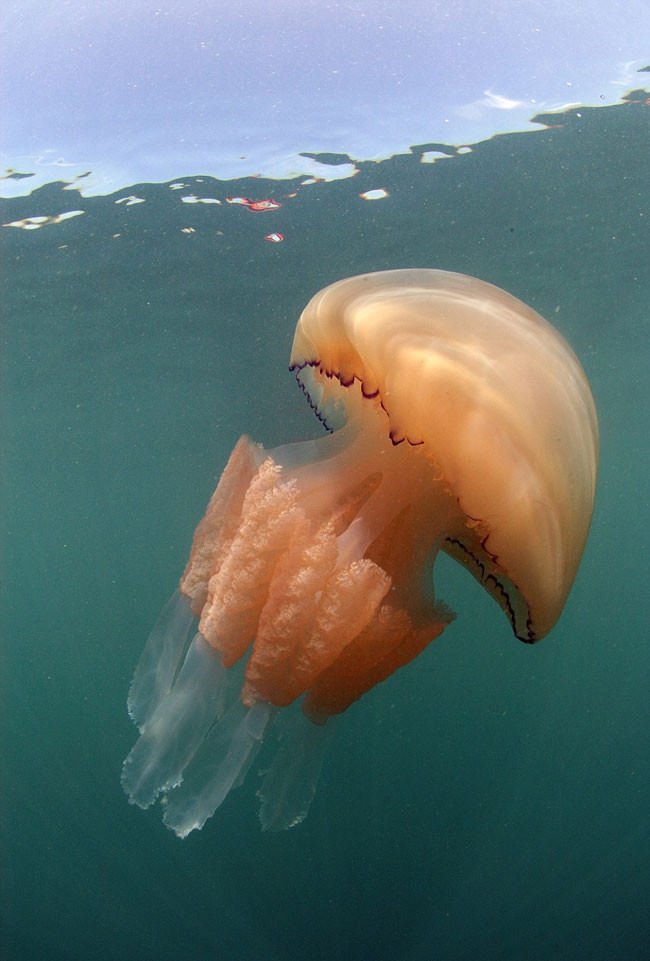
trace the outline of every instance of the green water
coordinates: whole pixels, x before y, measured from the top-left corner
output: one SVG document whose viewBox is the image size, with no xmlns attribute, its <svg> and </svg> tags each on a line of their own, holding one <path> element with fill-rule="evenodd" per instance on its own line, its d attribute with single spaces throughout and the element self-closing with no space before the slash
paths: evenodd
<svg viewBox="0 0 650 961">
<path fill-rule="evenodd" d="M 650 956 L 649 814 L 650 518 L 650 339 L 650 109 L 640 102 L 568 114 L 560 128 L 497 138 L 466 154 L 430 166 L 415 154 L 363 166 L 357 178 L 334 183 L 186 181 L 186 190 L 141 184 L 113 197 L 85 199 L 58 184 L 1 205 L 2 223 L 81 208 L 85 215 L 37 230 L 3 229 L 3 469 L 4 497 L 2 684 L 2 956 L 3 961 L 464 961 L 643 961 Z M 158 809 L 142 812 L 127 803 L 119 784 L 120 765 L 136 736 L 124 708 L 129 679 L 149 629 L 184 565 L 192 533 L 233 443 L 243 431 L 270 446 L 318 433 L 319 428 L 286 368 L 295 320 L 306 300 L 324 284 L 355 272 L 405 266 L 432 266 L 466 272 L 505 287 L 553 321 L 571 341 L 591 380 L 601 419 L 602 469 L 594 524 L 580 573 L 562 619 L 550 637 L 532 648 L 515 641 L 501 612 L 452 561 L 439 564 L 438 591 L 460 617 L 418 660 L 356 704 L 337 724 L 309 819 L 290 833 L 261 834 L 251 778 L 203 829 L 182 842 L 162 826 Z M 237 205 L 184 205 L 187 196 L 277 198 L 282 208 L 257 214 Z M 382 187 L 390 197 L 365 203 L 358 193 Z M 131 206 L 114 203 L 129 192 L 147 200 Z M 263 241 L 274 230 L 285 234 L 283 244 Z"/>
</svg>

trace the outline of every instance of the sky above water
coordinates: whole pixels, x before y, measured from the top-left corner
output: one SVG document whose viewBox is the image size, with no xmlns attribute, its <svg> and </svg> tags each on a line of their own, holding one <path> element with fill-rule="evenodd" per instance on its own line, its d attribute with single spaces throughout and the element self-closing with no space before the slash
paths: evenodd
<svg viewBox="0 0 650 961">
<path fill-rule="evenodd" d="M 627 0 L 616 7 L 594 0 L 579 2 L 520 0 L 358 0 L 354 2 L 314 2 L 310 0 L 200 0 L 57 0 L 11 0 L 4 12 L 0 46 L 3 69 L 4 124 L 0 142 L 0 168 L 32 174 L 30 178 L 0 181 L 0 196 L 23 194 L 42 184 L 87 173 L 82 193 L 108 193 L 137 182 L 165 181 L 192 173 L 229 177 L 256 174 L 323 173 L 315 161 L 299 153 L 344 152 L 359 160 L 385 157 L 422 142 L 470 144 L 502 131 L 534 129 L 533 116 L 574 103 L 596 105 L 614 103 L 627 91 L 643 85 L 650 47 L 650 21 L 645 0 Z"/>
</svg>

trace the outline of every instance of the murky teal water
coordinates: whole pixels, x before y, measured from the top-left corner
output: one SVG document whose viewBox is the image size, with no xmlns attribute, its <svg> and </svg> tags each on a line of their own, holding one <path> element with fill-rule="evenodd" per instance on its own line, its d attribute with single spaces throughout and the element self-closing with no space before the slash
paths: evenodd
<svg viewBox="0 0 650 961">
<path fill-rule="evenodd" d="M 6 267 L 2 462 L 5 491 L 2 678 L 3 961 L 115 961 L 532 961 L 643 961 L 650 955 L 648 814 L 650 803 L 648 668 L 650 509 L 649 497 L 650 111 L 642 102 L 572 113 L 558 129 L 499 137 L 465 155 L 427 166 L 415 154 L 364 166 L 356 179 L 332 183 L 187 181 L 187 189 L 141 184 L 130 191 L 147 202 L 126 206 L 113 197 L 85 199 L 56 185 L 1 205 L 2 223 L 82 208 L 85 215 L 37 230 L 6 229 L 1 233 Z M 119 784 L 120 766 L 136 735 L 124 708 L 129 679 L 149 629 L 184 565 L 192 533 L 234 441 L 244 431 L 269 446 L 318 433 L 317 425 L 286 368 L 295 319 L 307 299 L 324 284 L 351 273 L 403 266 L 434 266 L 473 274 L 509 289 L 554 322 L 572 342 L 592 381 L 602 428 L 602 469 L 596 514 L 584 561 L 562 620 L 551 636 L 532 649 L 513 640 L 505 617 L 468 577 L 449 562 L 439 564 L 438 591 L 460 617 L 416 662 L 356 704 L 338 723 L 309 820 L 290 833 L 259 832 L 253 782 L 236 792 L 204 830 L 181 842 L 161 825 L 159 813 L 128 806 Z M 188 196 L 277 198 L 280 209 L 256 214 L 239 205 L 183 204 Z M 390 191 L 385 201 L 364 202 L 358 193 L 379 187 Z M 284 243 L 265 242 L 270 232 L 283 232 Z"/>
</svg>

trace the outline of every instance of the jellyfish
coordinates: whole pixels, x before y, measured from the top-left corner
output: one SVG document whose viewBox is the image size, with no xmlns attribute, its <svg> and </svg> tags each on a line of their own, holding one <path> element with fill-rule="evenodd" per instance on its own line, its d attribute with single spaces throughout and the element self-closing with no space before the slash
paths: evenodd
<svg viewBox="0 0 650 961">
<path fill-rule="evenodd" d="M 245 778 L 266 738 L 276 749 L 261 777 L 261 827 L 280 831 L 302 821 L 313 798 L 332 719 L 417 656 L 455 617 L 435 593 L 433 571 L 439 550 L 462 564 L 502 608 L 516 637 L 530 645 L 548 634 L 560 616 L 580 561 L 592 516 L 598 460 L 598 421 L 588 381 L 574 353 L 558 331 L 528 306 L 499 288 L 469 276 L 433 269 L 399 269 L 355 276 L 331 284 L 312 298 L 298 320 L 289 367 L 324 430 L 319 437 L 269 450 L 245 437 L 238 440 L 194 536 L 190 556 L 177 590 L 151 633 L 131 683 L 127 708 L 141 735 L 123 765 L 122 783 L 131 801 L 145 809 L 161 796 L 165 822 L 180 838 L 200 827 Z M 280 737 L 268 738 L 272 725 Z"/>
</svg>

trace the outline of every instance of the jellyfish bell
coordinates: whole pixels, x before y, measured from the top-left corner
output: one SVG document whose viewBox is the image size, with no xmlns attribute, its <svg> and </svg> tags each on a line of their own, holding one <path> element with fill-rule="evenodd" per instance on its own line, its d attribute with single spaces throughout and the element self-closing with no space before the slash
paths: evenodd
<svg viewBox="0 0 650 961">
<path fill-rule="evenodd" d="M 261 783 L 261 822 L 266 829 L 286 828 L 303 819 L 313 796 L 329 727 L 325 722 L 418 655 L 455 616 L 434 594 L 433 566 L 440 549 L 457 559 L 501 605 L 517 637 L 531 644 L 549 632 L 561 613 L 582 556 L 594 502 L 598 452 L 598 429 L 594 403 L 583 369 L 563 337 L 533 310 L 500 289 L 473 278 L 440 270 L 414 269 L 367 274 L 336 282 L 314 296 L 298 320 L 290 363 L 304 394 L 328 432 L 320 438 L 268 450 L 244 437 L 237 443 L 197 531 L 179 588 L 150 637 L 133 678 L 128 707 L 142 734 L 124 765 L 123 784 L 132 801 L 146 808 L 162 793 L 167 824 L 181 836 L 198 829 L 247 774 L 275 716 L 286 723 L 280 746 Z"/>
</svg>

